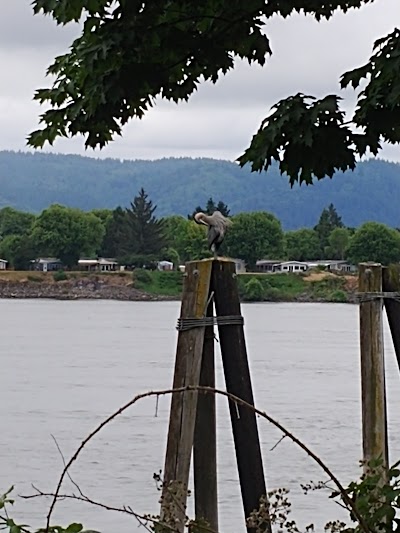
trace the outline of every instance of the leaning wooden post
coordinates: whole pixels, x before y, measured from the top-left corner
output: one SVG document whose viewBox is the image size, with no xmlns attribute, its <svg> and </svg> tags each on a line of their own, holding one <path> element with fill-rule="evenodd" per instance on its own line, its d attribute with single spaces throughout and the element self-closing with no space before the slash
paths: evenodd
<svg viewBox="0 0 400 533">
<path fill-rule="evenodd" d="M 385 376 L 383 335 L 383 320 L 382 315 L 383 303 L 381 294 L 374 297 L 374 293 L 382 293 L 382 268 L 380 264 L 374 263 L 361 263 L 359 267 L 360 319 L 361 380 L 362 396 L 362 421 L 363 443 L 363 457 L 366 470 L 368 461 L 381 457 L 383 461 L 383 467 L 387 469 L 388 457 Z"/>
<path fill-rule="evenodd" d="M 395 264 L 388 267 L 383 267 L 383 291 L 386 293 L 392 293 L 392 297 L 383 299 L 384 303 L 392 338 L 399 369 L 400 369 L 400 298 L 393 298 L 393 293 L 396 293 L 400 295 L 400 265 Z"/>
<path fill-rule="evenodd" d="M 198 391 L 186 391 L 181 394 L 173 394 L 171 401 L 170 418 L 163 481 L 163 487 L 161 501 L 161 521 L 173 528 L 174 533 L 183 533 L 185 522 L 188 478 L 193 445 Z M 205 329 L 204 326 L 179 332 L 173 384 L 173 388 L 199 385 Z M 207 307 L 210 285 L 212 260 L 187 263 L 183 291 L 180 318 L 199 318 L 204 317 Z M 164 531 L 171 531 L 166 527 Z"/>
<path fill-rule="evenodd" d="M 256 416 L 252 410 L 229 401 L 229 407 L 234 439 L 245 518 L 248 519 L 253 511 L 259 511 L 262 498 L 267 498 L 262 458 L 257 425 Z M 219 335 L 227 392 L 237 396 L 254 406 L 253 394 L 244 334 L 243 324 L 237 324 L 219 326 Z M 240 317 L 241 311 L 235 269 L 235 263 L 231 261 L 218 260 L 213 263 L 211 287 L 215 296 L 216 314 L 219 319 L 227 316 Z M 271 524 L 267 512 L 263 516 L 259 528 L 247 526 L 249 532 L 261 531 L 271 533 Z"/>
<path fill-rule="evenodd" d="M 193 451 L 194 471 L 195 518 L 198 524 L 204 523 L 213 531 L 218 532 L 218 508 L 217 485 L 217 458 L 216 435 L 216 408 L 215 395 L 200 393 L 198 399 Z M 215 388 L 214 329 L 212 325 L 206 326 L 200 378 L 200 385 Z M 212 318 L 214 305 L 212 299 L 207 310 L 207 316 Z"/>
</svg>

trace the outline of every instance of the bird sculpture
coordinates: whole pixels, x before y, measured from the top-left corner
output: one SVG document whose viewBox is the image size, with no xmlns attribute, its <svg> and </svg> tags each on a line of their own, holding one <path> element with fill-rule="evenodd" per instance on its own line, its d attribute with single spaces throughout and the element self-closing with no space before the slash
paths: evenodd
<svg viewBox="0 0 400 533">
<path fill-rule="evenodd" d="M 199 224 L 203 224 L 208 226 L 208 244 L 209 248 L 214 254 L 214 258 L 217 259 L 217 253 L 224 239 L 227 229 L 232 223 L 227 217 L 223 216 L 220 211 L 215 211 L 212 215 L 208 215 L 202 212 L 196 213 L 194 217 L 195 222 Z"/>
</svg>

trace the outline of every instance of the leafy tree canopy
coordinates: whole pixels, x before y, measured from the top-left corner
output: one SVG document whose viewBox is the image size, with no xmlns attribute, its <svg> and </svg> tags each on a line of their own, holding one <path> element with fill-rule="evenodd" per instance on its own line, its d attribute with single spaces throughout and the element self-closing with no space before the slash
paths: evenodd
<svg viewBox="0 0 400 533">
<path fill-rule="evenodd" d="M 168 248 L 166 255 L 175 263 L 179 258 L 179 262 L 184 262 L 190 260 L 200 259 L 211 256 L 210 252 L 207 245 L 207 230 L 204 225 L 200 225 L 189 219 L 176 215 L 163 218 L 163 224 L 166 241 Z"/>
<path fill-rule="evenodd" d="M 25 212 L 19 211 L 11 207 L 6 207 L 0 210 L 0 239 L 12 235 L 21 235 L 25 234 L 30 231 L 31 228 L 35 219 L 35 215 Z"/>
<path fill-rule="evenodd" d="M 104 226 L 106 226 L 109 221 L 111 220 L 113 212 L 112 210 L 105 208 L 99 208 L 95 209 L 92 209 L 91 212 L 93 214 L 100 219 Z"/>
<path fill-rule="evenodd" d="M 120 257 L 126 253 L 129 240 L 129 229 L 127 225 L 127 220 L 126 211 L 119 206 L 112 213 L 111 217 L 107 219 L 105 227 L 105 234 L 100 252 L 104 257 Z"/>
<path fill-rule="evenodd" d="M 286 252 L 288 259 L 302 261 L 319 259 L 321 256 L 321 249 L 318 235 L 315 230 L 306 228 L 294 231 L 290 231 L 285 234 Z"/>
<path fill-rule="evenodd" d="M 263 66 L 271 50 L 268 37 L 263 31 L 265 20 L 275 16 L 287 17 L 294 12 L 302 12 L 319 20 L 330 18 L 335 11 L 361 7 L 375 0 L 250 0 L 246 2 L 239 0 L 163 0 L 159 1 L 115 0 L 33 0 L 34 12 L 49 14 L 60 24 L 84 20 L 82 33 L 72 44 L 69 52 L 56 58 L 47 73 L 56 78 L 51 88 L 38 90 L 33 98 L 50 108 L 41 115 L 42 129 L 32 132 L 28 138 L 28 145 L 41 148 L 47 141 L 51 144 L 59 137 L 85 135 L 87 147 L 103 147 L 122 131 L 122 126 L 134 117 L 142 118 L 158 97 L 176 102 L 188 100 L 203 80 L 216 81 L 234 67 L 237 57 Z M 313 180 L 333 175 L 337 170 L 354 169 L 357 158 L 368 151 L 377 155 L 382 142 L 396 143 L 400 142 L 400 31 L 396 28 L 392 33 L 374 42 L 371 56 L 365 65 L 342 75 L 340 82 L 342 89 L 350 85 L 358 91 L 355 113 L 349 121 L 340 107 L 340 96 L 331 93 L 318 100 L 311 95 L 297 94 L 277 102 L 254 136 L 249 147 L 238 160 L 241 166 L 250 164 L 253 171 L 266 170 L 277 160 L 281 173 L 287 174 L 292 185 L 296 182 L 311 184 Z"/>
<path fill-rule="evenodd" d="M 88 255 L 92 255 L 96 254 L 101 245 L 104 234 L 104 228 L 99 218 L 91 213 L 85 213 L 77 209 L 69 208 L 59 205 L 52 205 L 38 216 L 34 224 L 31 235 L 33 244 L 38 252 L 42 254 L 47 254 L 58 257 L 66 266 L 71 266 L 76 264 L 81 254 Z"/>
<path fill-rule="evenodd" d="M 348 259 L 355 264 L 368 261 L 375 261 L 386 265 L 400 261 L 400 233 L 394 229 L 390 228 L 383 224 L 375 222 L 367 222 L 359 227 L 351 239 L 347 255 Z"/>
<path fill-rule="evenodd" d="M 261 211 L 250 213 L 241 213 L 232 217 L 232 225 L 226 235 L 224 243 L 224 248 L 230 257 L 244 259 L 250 268 L 254 267 L 257 260 L 267 258 L 278 258 L 283 255 L 284 245 L 284 237 L 280 221 L 270 213 Z"/>
<path fill-rule="evenodd" d="M 16 270 L 24 270 L 29 268 L 30 262 L 36 255 L 36 250 L 29 235 L 21 235 L 13 234 L 5 237 L 0 241 L 0 257 L 7 260 L 12 267 Z"/>
<path fill-rule="evenodd" d="M 329 234 L 329 247 L 328 245 L 329 255 L 334 259 L 339 259 L 343 260 L 350 241 L 350 232 L 347 228 L 341 227 L 337 227 Z"/>
</svg>

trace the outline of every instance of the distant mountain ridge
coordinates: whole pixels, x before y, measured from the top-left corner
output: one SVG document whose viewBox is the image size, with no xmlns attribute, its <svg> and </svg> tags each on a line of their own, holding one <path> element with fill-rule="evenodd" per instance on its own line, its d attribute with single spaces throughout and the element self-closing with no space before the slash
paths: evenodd
<svg viewBox="0 0 400 533">
<path fill-rule="evenodd" d="M 263 174 L 251 173 L 248 168 L 241 169 L 234 162 L 204 158 L 168 158 L 152 161 L 121 161 L 114 159 L 98 159 L 76 155 L 0 151 L 0 207 L 11 206 L 26 211 L 39 212 L 53 203 L 57 203 L 86 210 L 105 207 L 114 208 L 118 205 L 127 206 L 142 186 L 158 207 L 156 214 L 160 216 L 175 214 L 187 215 L 198 205 L 204 205 L 210 196 L 216 201 L 221 200 L 229 205 L 232 214 L 242 211 L 266 210 L 272 212 L 280 219 L 285 230 L 315 226 L 323 208 L 333 203 L 347 226 L 356 226 L 368 220 L 379 221 L 394 227 L 400 227 L 400 165 L 382 160 L 370 160 L 360 163 L 354 172 L 337 173 L 331 181 L 328 177 L 308 187 L 304 186 L 291 189 L 286 176 L 281 176 L 276 167 Z"/>
</svg>

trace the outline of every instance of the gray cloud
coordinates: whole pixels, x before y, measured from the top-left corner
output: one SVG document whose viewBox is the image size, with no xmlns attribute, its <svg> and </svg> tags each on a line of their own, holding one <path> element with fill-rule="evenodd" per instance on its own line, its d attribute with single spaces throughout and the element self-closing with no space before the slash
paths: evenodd
<svg viewBox="0 0 400 533">
<path fill-rule="evenodd" d="M 82 138 L 57 141 L 54 147 L 45 150 L 68 153 L 85 153 L 96 157 L 143 158 L 190 155 L 233 159 L 241 154 L 270 108 L 276 101 L 298 92 L 319 96 L 340 91 L 338 81 L 341 74 L 364 63 L 370 55 L 373 41 L 391 31 L 399 21 L 398 0 L 377 0 L 373 4 L 347 14 L 336 14 L 331 21 L 318 23 L 312 19 L 297 15 L 285 20 L 276 17 L 266 23 L 266 30 L 274 53 L 264 68 L 238 63 L 237 68 L 214 85 L 210 83 L 203 84 L 188 103 L 176 104 L 162 102 L 141 121 L 135 120 L 125 127 L 123 137 L 117 139 L 102 151 L 85 151 Z M 66 51 L 71 41 L 77 34 L 77 26 L 58 27 L 49 17 L 33 16 L 30 4 L 27 0 L 2 0 L 2 16 L 0 20 L 0 66 L 4 80 L 0 87 L 0 149 L 25 149 L 25 138 L 30 131 L 37 128 L 39 114 L 44 110 L 32 101 L 34 90 L 51 84 L 43 75 L 55 56 Z M 400 160 L 400 147 L 388 147 L 382 155 L 391 159 Z M 354 102 L 354 94 L 352 90 L 343 92 L 342 96 L 346 97 L 345 108 L 350 110 Z"/>
<path fill-rule="evenodd" d="M 51 17 L 40 15 L 33 16 L 33 11 L 30 0 L 2 0 L 2 15 L 0 19 L 0 47 L 3 51 L 8 50 L 39 49 L 43 48 L 51 52 L 56 49 L 58 54 L 67 48 L 73 38 L 77 37 L 79 28 L 77 24 L 70 24 L 66 26 L 57 26 Z"/>
</svg>

